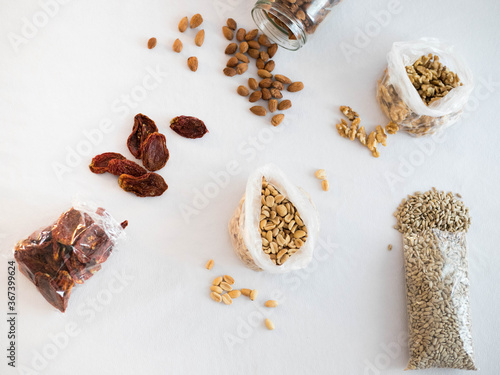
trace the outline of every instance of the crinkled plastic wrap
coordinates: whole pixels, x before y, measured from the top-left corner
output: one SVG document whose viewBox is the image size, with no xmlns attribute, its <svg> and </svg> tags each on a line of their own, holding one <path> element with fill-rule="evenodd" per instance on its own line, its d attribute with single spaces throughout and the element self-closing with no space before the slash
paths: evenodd
<svg viewBox="0 0 500 375">
<path fill-rule="evenodd" d="M 463 60 L 454 52 L 453 48 L 446 45 L 436 39 L 424 38 L 416 41 L 402 42 L 395 42 L 387 56 L 388 65 L 382 78 L 378 83 L 377 92 L 377 98 L 382 109 L 388 117 L 411 135 L 420 136 L 434 133 L 455 123 L 460 117 L 473 89 L 473 82 L 472 73 Z M 459 77 L 462 85 L 453 89 L 445 96 L 427 106 L 422 99 L 408 77 L 405 67 L 412 64 L 420 57 L 431 53 L 437 55 L 443 63 Z"/>
<path fill-rule="evenodd" d="M 272 163 L 259 168 L 252 173 L 247 182 L 246 191 L 229 223 L 229 231 L 235 252 L 248 268 L 258 271 L 266 271 L 274 273 L 284 273 L 294 270 L 305 268 L 311 262 L 319 231 L 319 219 L 317 211 L 308 194 L 301 189 L 291 183 L 281 170 Z M 261 209 L 261 193 L 263 176 L 268 183 L 274 185 L 279 192 L 290 200 L 297 209 L 308 231 L 308 236 L 303 246 L 282 265 L 275 265 L 263 250 L 262 245 L 262 239 L 259 228 Z"/>
<path fill-rule="evenodd" d="M 102 264 L 107 260 L 123 230 L 128 225 L 126 221 L 121 224 L 115 221 L 109 213 L 102 208 L 93 208 L 86 205 L 78 205 L 63 213 L 55 223 L 33 233 L 28 238 L 18 242 L 15 247 L 14 254 L 20 270 L 37 288 L 47 301 L 62 312 L 66 310 L 73 286 L 77 284 L 82 284 L 100 270 Z"/>
<path fill-rule="evenodd" d="M 447 232 L 434 229 L 418 233 L 404 234 L 404 255 L 406 279 L 407 305 L 409 320 L 409 342 L 410 358 L 407 369 L 422 369 L 435 367 L 477 370 L 474 362 L 469 301 L 469 284 L 466 236 L 464 232 Z"/>
</svg>

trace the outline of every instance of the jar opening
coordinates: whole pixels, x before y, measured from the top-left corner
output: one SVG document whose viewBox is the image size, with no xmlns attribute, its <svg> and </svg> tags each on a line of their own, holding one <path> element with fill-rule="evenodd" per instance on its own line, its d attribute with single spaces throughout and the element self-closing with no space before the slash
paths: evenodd
<svg viewBox="0 0 500 375">
<path fill-rule="evenodd" d="M 287 49 L 292 50 L 298 50 L 306 43 L 307 37 L 303 26 L 287 8 L 280 6 L 280 4 L 274 3 L 267 0 L 259 0 L 252 11 L 252 16 L 257 26 L 270 40 Z"/>
</svg>

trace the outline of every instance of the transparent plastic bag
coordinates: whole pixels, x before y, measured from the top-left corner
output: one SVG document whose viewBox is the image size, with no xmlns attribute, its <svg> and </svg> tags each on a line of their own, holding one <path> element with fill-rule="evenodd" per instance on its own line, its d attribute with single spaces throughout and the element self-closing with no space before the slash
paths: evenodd
<svg viewBox="0 0 500 375">
<path fill-rule="evenodd" d="M 434 229 L 416 233 L 404 234 L 404 254 L 409 325 L 409 342 L 410 358 L 407 369 L 422 369 L 436 367 L 476 370 L 473 353 L 469 299 L 469 284 L 466 236 L 464 232 L 447 232 Z"/>
<path fill-rule="evenodd" d="M 54 223 L 33 233 L 26 239 L 20 241 L 15 245 L 14 254 L 20 270 L 37 288 L 47 301 L 62 312 L 66 310 L 73 286 L 77 284 L 82 284 L 101 269 L 101 264 L 107 260 L 128 222 L 118 223 L 113 218 L 105 209 L 93 207 L 85 204 L 78 204 L 62 214 Z"/>
<path fill-rule="evenodd" d="M 411 135 L 420 136 L 434 133 L 455 123 L 460 117 L 473 89 L 473 79 L 472 74 L 463 59 L 454 52 L 453 47 L 448 46 L 436 39 L 430 38 L 423 38 L 417 41 L 395 42 L 387 56 L 388 65 L 382 78 L 378 83 L 377 92 L 377 98 L 382 109 L 388 117 Z M 406 71 L 405 67 L 412 64 L 420 57 L 430 53 L 439 56 L 441 62 L 458 76 L 463 85 L 452 89 L 442 98 L 427 106 L 411 82 Z"/>
<path fill-rule="evenodd" d="M 317 211 L 308 194 L 298 187 L 291 183 L 281 170 L 272 163 L 259 168 L 251 174 L 248 180 L 245 193 L 229 223 L 229 230 L 234 250 L 247 267 L 257 271 L 267 271 L 273 273 L 284 273 L 294 270 L 305 268 L 312 261 L 313 252 L 319 233 L 319 219 Z M 302 247 L 283 264 L 279 265 L 274 264 L 269 257 L 263 250 L 261 235 L 259 231 L 261 208 L 261 194 L 263 177 L 283 195 L 291 201 L 295 207 L 307 229 L 307 239 Z"/>
</svg>

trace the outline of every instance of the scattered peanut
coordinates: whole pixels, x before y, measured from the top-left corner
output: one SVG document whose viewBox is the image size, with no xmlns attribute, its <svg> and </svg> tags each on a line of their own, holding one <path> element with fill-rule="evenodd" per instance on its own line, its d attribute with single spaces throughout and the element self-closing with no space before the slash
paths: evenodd
<svg viewBox="0 0 500 375">
<path fill-rule="evenodd" d="M 212 259 L 211 259 L 206 263 L 205 267 L 206 269 L 211 270 L 213 268 L 214 264 L 214 260 Z"/>
</svg>

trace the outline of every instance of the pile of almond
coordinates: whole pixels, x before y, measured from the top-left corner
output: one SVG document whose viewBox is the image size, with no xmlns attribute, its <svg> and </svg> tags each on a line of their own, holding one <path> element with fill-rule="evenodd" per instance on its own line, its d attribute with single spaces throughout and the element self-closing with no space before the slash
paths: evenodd
<svg viewBox="0 0 500 375">
<path fill-rule="evenodd" d="M 178 26 L 178 30 L 183 34 L 188 28 L 194 29 L 198 28 L 203 22 L 203 18 L 200 14 L 196 14 L 189 20 L 187 16 L 181 19 Z M 203 45 L 205 37 L 205 33 L 204 29 L 200 29 L 197 33 L 194 39 L 196 46 L 200 47 Z M 187 59 L 187 63 L 188 67 L 191 71 L 196 72 L 198 68 L 198 60 L 196 56 L 192 56 Z M 180 39 L 176 39 L 174 42 L 172 47 L 174 52 L 179 53 L 183 50 L 183 44 Z"/>
<path fill-rule="evenodd" d="M 232 55 L 229 59 L 223 71 L 225 75 L 231 77 L 244 74 L 248 69 L 248 65 L 250 61 L 249 57 L 256 60 L 257 72 L 258 77 L 248 79 L 248 87 L 244 85 L 240 85 L 237 89 L 237 93 L 242 96 L 247 97 L 252 104 L 262 100 L 268 101 L 267 105 L 267 109 L 261 105 L 255 105 L 250 108 L 251 112 L 258 116 L 266 116 L 268 110 L 271 113 L 288 110 L 292 105 L 291 101 L 283 98 L 282 91 L 286 89 L 289 92 L 297 92 L 305 88 L 302 82 L 294 82 L 286 76 L 280 74 L 272 75 L 275 68 L 275 61 L 272 60 L 278 49 L 277 44 L 272 44 L 264 34 L 259 34 L 258 30 L 254 29 L 248 32 L 243 28 L 238 29 L 235 19 L 229 18 L 226 26 L 223 26 L 222 31 L 225 38 L 231 42 L 225 49 L 225 54 Z M 278 126 L 284 119 L 285 115 L 282 113 L 271 116 L 271 125 Z M 236 37 L 236 42 L 232 41 Z"/>
<path fill-rule="evenodd" d="M 360 143 L 369 149 L 374 157 L 378 158 L 381 155 L 377 149 L 377 144 L 387 145 L 387 136 L 386 132 L 389 134 L 396 134 L 400 127 L 395 123 L 391 121 L 386 125 L 385 129 L 379 125 L 377 126 L 375 131 L 372 131 L 368 136 L 364 127 L 365 126 L 359 126 L 361 121 L 357 112 L 353 111 L 351 107 L 345 106 L 340 106 L 340 111 L 347 117 L 351 124 L 347 124 L 346 120 L 342 119 L 340 124 L 336 124 L 337 131 L 342 137 L 350 139 L 352 141 L 358 139 Z"/>
</svg>

